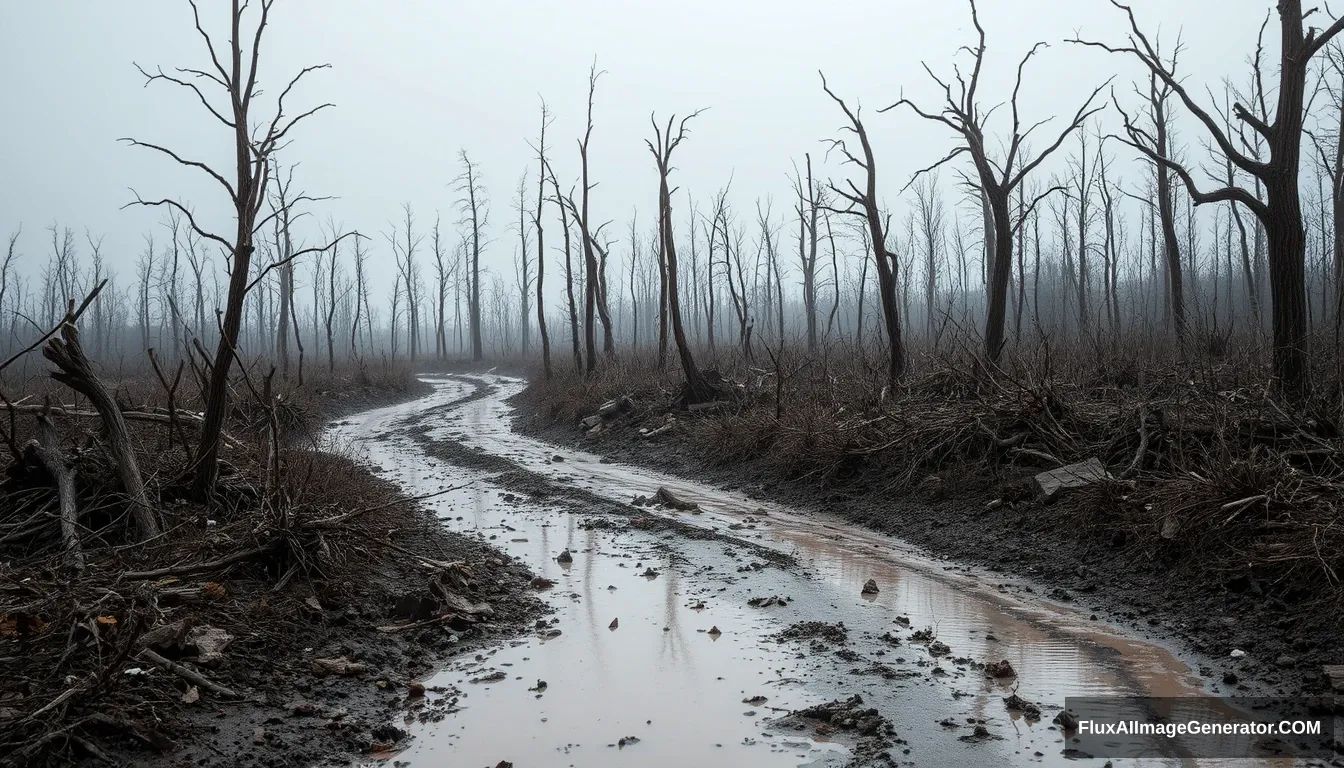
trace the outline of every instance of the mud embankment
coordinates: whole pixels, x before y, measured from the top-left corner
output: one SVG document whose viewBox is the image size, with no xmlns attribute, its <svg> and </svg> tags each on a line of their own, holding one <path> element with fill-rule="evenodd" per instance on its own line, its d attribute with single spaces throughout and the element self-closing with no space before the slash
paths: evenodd
<svg viewBox="0 0 1344 768">
<path fill-rule="evenodd" d="M 709 462 L 686 424 L 687 420 L 713 417 L 675 412 L 680 425 L 648 439 L 640 433 L 666 425 L 666 411 L 648 403 L 607 420 L 602 431 L 591 435 L 574 424 L 554 422 L 525 392 L 514 397 L 513 428 L 520 433 L 636 466 L 652 468 L 744 493 L 749 497 L 833 515 L 900 538 L 939 556 L 1032 580 L 1052 599 L 1071 604 L 1143 636 L 1175 643 L 1209 660 L 1197 668 L 1215 690 L 1234 692 L 1266 691 L 1286 695 L 1324 690 L 1323 665 L 1344 663 L 1340 608 L 1323 582 L 1319 592 L 1283 594 L 1253 570 L 1173 574 L 1173 564 L 1158 556 L 1127 551 L 1123 538 L 1084 524 L 1063 527 L 1041 509 L 1028 490 L 1029 472 L 978 475 L 937 474 L 916 492 L 893 494 L 883 473 L 873 471 L 823 484 L 814 479 L 785 477 L 762 461 L 738 461 L 727 467 Z M 1100 508 L 1076 517 L 1080 520 L 1106 512 Z"/>
</svg>

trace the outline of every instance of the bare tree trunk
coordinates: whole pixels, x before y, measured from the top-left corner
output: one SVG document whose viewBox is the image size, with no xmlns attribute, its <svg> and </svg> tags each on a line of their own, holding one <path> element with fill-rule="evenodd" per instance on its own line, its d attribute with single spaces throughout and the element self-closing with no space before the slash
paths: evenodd
<svg viewBox="0 0 1344 768">
<path fill-rule="evenodd" d="M 660 212 L 659 227 L 663 251 L 666 255 L 667 267 L 668 307 L 675 341 L 686 381 L 685 400 L 689 403 L 701 402 L 714 398 L 714 389 L 701 373 L 695 362 L 684 332 L 679 301 L 677 259 L 672 227 L 671 193 L 668 184 L 668 176 L 671 169 L 670 161 L 672 153 L 687 135 L 686 124 L 700 112 L 695 112 L 680 121 L 676 137 L 672 137 L 672 126 L 675 116 L 669 118 L 665 132 L 660 130 L 656 121 L 651 117 L 655 133 L 655 141 L 646 141 L 649 151 L 654 155 L 660 178 L 659 193 Z"/>
<path fill-rule="evenodd" d="M 59 339 L 53 336 L 43 349 L 43 355 L 61 370 L 51 373 L 52 378 L 88 398 L 104 423 L 109 451 L 131 508 L 131 514 L 141 541 L 158 535 L 160 528 L 148 500 L 124 418 L 120 408 L 95 373 L 81 346 L 75 319 L 74 303 L 72 299 Z"/>
<path fill-rule="evenodd" d="M 886 245 L 886 226 L 880 216 L 877 198 L 875 161 L 863 122 L 828 88 L 823 74 L 822 78 L 823 90 L 842 108 L 861 144 L 863 159 L 859 159 L 848 150 L 842 140 L 830 140 L 832 145 L 840 150 L 847 160 L 864 169 L 866 176 L 866 185 L 862 193 L 850 181 L 849 186 L 853 193 L 844 191 L 831 184 L 831 191 L 849 202 L 849 208 L 839 212 L 861 216 L 867 225 L 874 257 L 878 270 L 878 285 L 889 346 L 888 365 L 888 386 L 894 389 L 904 372 L 906 363 L 896 291 L 897 265 L 894 256 L 888 253 Z"/>
<path fill-rule="evenodd" d="M 533 222 L 537 232 L 537 320 L 541 343 L 544 375 L 548 379 L 552 377 L 552 369 L 550 355 L 550 341 L 545 316 L 544 293 L 544 231 L 542 220 L 545 186 L 549 169 L 546 156 L 545 132 L 551 121 L 545 102 L 543 100 L 541 112 L 541 126 L 539 143 L 537 148 L 539 168 L 537 203 Z M 568 236 L 566 232 L 566 252 L 568 252 Z"/>
</svg>

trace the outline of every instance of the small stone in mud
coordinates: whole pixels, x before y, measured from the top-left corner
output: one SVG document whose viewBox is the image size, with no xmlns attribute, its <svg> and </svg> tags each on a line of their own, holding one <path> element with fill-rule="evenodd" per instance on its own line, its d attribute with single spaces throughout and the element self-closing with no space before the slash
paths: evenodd
<svg viewBox="0 0 1344 768">
<path fill-rule="evenodd" d="M 756 597 L 748 600 L 749 607 L 763 608 L 787 605 L 789 599 L 776 596 L 771 596 L 767 597 Z"/>
<path fill-rule="evenodd" d="M 992 739 L 1002 739 L 1003 737 L 994 735 L 982 724 L 977 724 L 971 734 L 960 737 L 960 741 L 971 742 L 982 741 Z"/>
<path fill-rule="evenodd" d="M 875 579 L 869 578 L 862 587 L 861 593 L 866 595 L 879 593 L 879 589 Z"/>
<path fill-rule="evenodd" d="M 627 736 L 621 738 L 618 742 L 618 748 L 622 749 L 627 746 L 639 743 L 640 739 L 635 736 Z"/>
<path fill-rule="evenodd" d="M 940 656 L 950 654 L 950 647 L 940 641 L 934 640 L 929 646 L 928 650 L 931 655 Z"/>
<path fill-rule="evenodd" d="M 659 572 L 651 567 L 645 570 L 641 575 L 648 579 L 652 579 L 656 578 L 659 574 Z"/>
<path fill-rule="evenodd" d="M 609 626 L 609 630 L 616 630 L 619 625 L 619 619 L 613 619 Z"/>
<path fill-rule="evenodd" d="M 708 633 L 709 635 L 713 636 L 717 636 L 722 634 L 717 626 L 712 626 Z"/>
<path fill-rule="evenodd" d="M 541 577 L 534 577 L 530 583 L 531 587 L 538 589 L 547 589 L 553 587 L 555 582 L 547 578 Z"/>
<path fill-rule="evenodd" d="M 1010 662 L 1007 659 L 987 664 L 985 668 L 986 675 L 993 678 L 1005 678 L 1016 677 L 1016 673 Z"/>
<path fill-rule="evenodd" d="M 750 698 L 742 700 L 742 703 L 748 704 L 752 706 L 761 706 L 767 701 L 767 697 L 757 695 Z"/>
<path fill-rule="evenodd" d="M 574 561 L 570 550 L 566 548 L 557 556 L 556 561 L 559 563 L 570 563 Z"/>
<path fill-rule="evenodd" d="M 423 683 L 417 681 L 413 681 L 408 684 L 408 692 L 410 697 L 417 698 L 425 696 L 426 688 Z"/>
<path fill-rule="evenodd" d="M 556 462 L 564 462 L 565 460 L 563 456 L 557 454 L 552 456 L 551 461 Z"/>
<path fill-rule="evenodd" d="M 472 684 L 488 683 L 493 683 L 502 681 L 507 678 L 507 674 L 502 671 L 497 671 L 487 675 L 469 680 Z"/>
<path fill-rule="evenodd" d="M 1020 712 L 1025 719 L 1032 720 L 1038 720 L 1041 715 L 1039 707 L 1035 704 L 1014 693 L 1004 699 L 1007 710 Z"/>
<path fill-rule="evenodd" d="M 1053 718 L 1052 722 L 1062 728 L 1067 732 L 1076 732 L 1079 724 L 1077 717 L 1067 710 L 1062 710 Z"/>
<path fill-rule="evenodd" d="M 1229 671 L 1224 673 L 1222 679 L 1224 684 L 1231 685 L 1238 683 L 1239 679 L 1235 673 Z"/>
<path fill-rule="evenodd" d="M 548 685 L 546 681 L 538 679 L 536 684 L 537 685 L 528 689 L 530 691 L 539 693 L 543 692 L 547 689 Z"/>
<path fill-rule="evenodd" d="M 501 760 L 494 768 L 513 768 L 513 763 L 505 760 Z"/>
</svg>

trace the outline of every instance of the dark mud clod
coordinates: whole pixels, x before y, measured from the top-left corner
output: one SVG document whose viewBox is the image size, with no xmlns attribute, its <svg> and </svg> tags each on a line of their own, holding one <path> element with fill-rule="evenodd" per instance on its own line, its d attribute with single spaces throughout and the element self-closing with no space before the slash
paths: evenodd
<svg viewBox="0 0 1344 768">
<path fill-rule="evenodd" d="M 985 666 L 985 672 L 988 677 L 995 678 L 1007 678 L 1016 677 L 1016 671 L 1008 660 L 999 660 L 1001 661 L 991 662 Z"/>
<path fill-rule="evenodd" d="M 1009 696 L 1004 698 L 1005 707 L 1010 711 L 1019 712 L 1023 717 L 1029 720 L 1038 720 L 1041 715 L 1041 711 L 1037 705 L 1021 697 L 1015 691 Z"/>
</svg>

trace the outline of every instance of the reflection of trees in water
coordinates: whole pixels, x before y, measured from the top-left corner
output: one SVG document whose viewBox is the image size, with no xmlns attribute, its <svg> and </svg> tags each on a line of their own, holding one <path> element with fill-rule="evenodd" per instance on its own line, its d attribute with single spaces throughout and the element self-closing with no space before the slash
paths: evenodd
<svg viewBox="0 0 1344 768">
<path fill-rule="evenodd" d="M 471 499 L 471 503 L 473 515 L 473 524 L 477 530 L 482 528 L 483 519 L 487 506 L 485 488 L 478 486 L 473 488 Z"/>
<path fill-rule="evenodd" d="M 594 572 L 598 539 L 597 532 L 590 528 L 585 530 L 586 555 L 583 559 L 582 588 L 581 594 L 585 607 L 588 634 L 591 639 L 596 668 L 605 674 L 607 670 L 604 661 L 604 644 L 599 633 L 606 631 L 605 624 L 600 624 L 595 612 L 595 603 L 592 580 Z M 572 534 L 574 515 L 570 515 L 570 529 Z"/>
<path fill-rule="evenodd" d="M 678 592 L 681 581 L 681 576 L 678 570 L 674 568 L 670 556 L 665 556 L 662 565 L 665 588 L 664 597 L 664 625 L 669 630 L 661 632 L 663 638 L 660 646 L 659 657 L 662 662 L 683 666 L 687 674 L 694 676 L 695 668 L 693 655 L 683 653 L 686 643 L 678 609 Z"/>
</svg>

